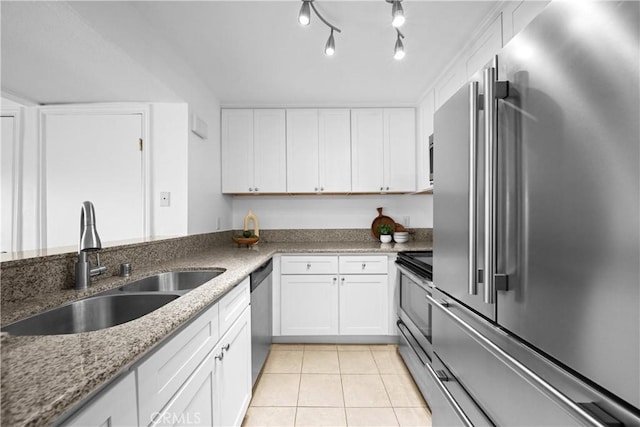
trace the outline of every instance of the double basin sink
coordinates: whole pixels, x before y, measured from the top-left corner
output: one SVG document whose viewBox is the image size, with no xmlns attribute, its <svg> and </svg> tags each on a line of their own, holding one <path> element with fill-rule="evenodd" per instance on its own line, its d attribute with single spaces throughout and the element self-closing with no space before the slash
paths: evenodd
<svg viewBox="0 0 640 427">
<path fill-rule="evenodd" d="M 106 291 L 96 295 L 60 306 L 3 327 L 1 331 L 20 336 L 70 334 L 94 331 L 121 324 L 141 317 L 163 306 L 223 273 L 222 269 L 186 271 L 161 273 L 134 281 L 113 290 Z"/>
</svg>

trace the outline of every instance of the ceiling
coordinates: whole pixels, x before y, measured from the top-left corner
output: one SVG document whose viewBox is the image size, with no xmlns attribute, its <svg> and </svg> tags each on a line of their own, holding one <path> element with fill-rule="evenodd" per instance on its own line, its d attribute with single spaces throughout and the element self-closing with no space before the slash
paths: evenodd
<svg viewBox="0 0 640 427">
<path fill-rule="evenodd" d="M 336 52 L 335 57 L 326 57 L 322 50 L 330 32 L 313 14 L 310 27 L 301 27 L 297 22 L 300 1 L 254 1 L 8 2 L 1 2 L 2 26 L 2 91 L 38 103 L 129 101 L 175 101 L 181 97 L 172 83 L 179 80 L 177 76 L 199 81 L 224 105 L 266 106 L 415 104 L 496 7 L 496 1 L 403 1 L 407 22 L 403 28 L 406 57 L 400 62 L 392 58 L 396 35 L 390 24 L 391 5 L 383 1 L 315 1 L 316 6 L 327 19 L 343 31 L 335 34 Z"/>
</svg>

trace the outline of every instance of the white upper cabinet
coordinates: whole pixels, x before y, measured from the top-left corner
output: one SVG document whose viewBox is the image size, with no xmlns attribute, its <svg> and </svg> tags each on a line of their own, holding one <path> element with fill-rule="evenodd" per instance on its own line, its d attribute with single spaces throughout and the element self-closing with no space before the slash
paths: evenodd
<svg viewBox="0 0 640 427">
<path fill-rule="evenodd" d="M 292 109 L 287 111 L 287 192 L 294 193 L 326 192 L 333 193 L 351 191 L 351 146 L 350 109 Z"/>
<path fill-rule="evenodd" d="M 384 185 L 382 170 L 384 160 L 383 156 L 384 150 L 384 116 L 383 109 L 353 109 L 351 113 L 352 147 L 352 191 L 357 192 L 381 192 Z"/>
<path fill-rule="evenodd" d="M 352 147 L 352 191 L 357 192 L 410 192 L 415 191 L 415 165 L 416 141 L 415 108 L 390 108 L 388 109 L 355 109 L 351 111 Z"/>
<path fill-rule="evenodd" d="M 230 109 L 222 111 L 222 187 L 223 193 L 282 193 L 286 191 L 286 146 L 285 123 L 285 110 L 275 109 L 254 110 L 250 109 Z"/>
<path fill-rule="evenodd" d="M 318 141 L 318 110 L 312 109 L 295 109 L 293 110 L 287 110 L 287 191 L 293 193 L 306 193 L 318 191 L 318 160 L 319 156 Z"/>
<path fill-rule="evenodd" d="M 349 109 L 323 109 L 318 112 L 319 146 L 319 179 L 320 191 L 334 193 L 351 191 L 351 128 L 350 117 L 351 113 Z"/>
</svg>

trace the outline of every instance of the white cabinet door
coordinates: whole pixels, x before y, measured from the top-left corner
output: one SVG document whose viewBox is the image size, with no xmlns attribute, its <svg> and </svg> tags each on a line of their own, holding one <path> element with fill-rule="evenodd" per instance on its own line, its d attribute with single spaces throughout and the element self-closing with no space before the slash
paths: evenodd
<svg viewBox="0 0 640 427">
<path fill-rule="evenodd" d="M 378 192 L 383 190 L 383 174 L 384 132 L 383 109 L 351 109 L 352 151 L 352 192 Z"/>
<path fill-rule="evenodd" d="M 142 427 L 148 425 L 174 395 L 183 385 L 202 361 L 213 348 L 219 337 L 218 304 L 215 304 L 197 318 L 170 340 L 162 345 L 137 368 L 139 423 Z"/>
<path fill-rule="evenodd" d="M 319 191 L 318 174 L 318 110 L 312 109 L 292 109 L 287 111 L 287 191 L 293 193 L 309 193 Z"/>
<path fill-rule="evenodd" d="M 174 395 L 170 402 L 164 409 L 155 419 L 153 426 L 197 426 L 208 427 L 213 425 L 215 413 L 214 408 L 214 385 L 215 381 L 214 374 L 214 352 L 210 352 L 205 360 L 185 383 L 181 389 Z"/>
<path fill-rule="evenodd" d="M 243 313 L 224 336 L 214 350 L 213 354 L 222 356 L 215 359 L 216 385 L 215 389 L 216 409 L 216 417 L 214 425 L 219 426 L 240 426 L 250 401 L 252 388 L 251 353 L 251 311 L 248 306 Z"/>
<path fill-rule="evenodd" d="M 62 425 L 71 427 L 108 426 L 138 426 L 137 414 L 135 374 L 132 372 L 105 391 L 101 393 L 93 400 L 83 407 L 81 411 Z"/>
<path fill-rule="evenodd" d="M 284 110 L 274 109 L 255 110 L 251 109 L 223 109 L 221 115 L 222 175 L 222 185 L 223 193 L 278 193 L 286 191 L 286 155 L 285 114 Z"/>
<path fill-rule="evenodd" d="M 337 275 L 282 275 L 281 280 L 281 335 L 337 335 L 339 331 L 338 326 L 338 302 Z"/>
<path fill-rule="evenodd" d="M 384 109 L 384 128 L 385 132 L 384 145 L 384 191 L 395 192 L 415 192 L 415 183 L 416 177 L 415 173 L 416 141 L 415 109 L 411 108 Z"/>
<path fill-rule="evenodd" d="M 340 322 L 339 329 L 341 335 L 385 335 L 389 334 L 388 325 L 388 308 L 389 304 L 388 291 L 388 275 L 341 275 L 339 290 L 340 305 Z"/>
<path fill-rule="evenodd" d="M 351 111 L 352 151 L 352 191 L 357 192 L 415 192 L 415 143 L 416 139 L 415 112 L 414 108 L 392 108 L 390 109 L 355 109 Z"/>
<path fill-rule="evenodd" d="M 254 136 L 253 150 L 254 180 L 254 191 L 262 193 L 286 193 L 286 156 L 285 109 L 262 109 L 254 111 L 254 124 L 253 128 Z"/>
<path fill-rule="evenodd" d="M 332 193 L 351 192 L 351 138 L 350 109 L 323 109 L 318 111 L 319 147 L 319 179 L 320 191 Z"/>
<path fill-rule="evenodd" d="M 222 110 L 221 116 L 222 174 L 222 193 L 242 193 L 253 191 L 254 183 L 253 118 L 253 110 L 247 109 L 234 109 L 230 110 Z"/>
</svg>

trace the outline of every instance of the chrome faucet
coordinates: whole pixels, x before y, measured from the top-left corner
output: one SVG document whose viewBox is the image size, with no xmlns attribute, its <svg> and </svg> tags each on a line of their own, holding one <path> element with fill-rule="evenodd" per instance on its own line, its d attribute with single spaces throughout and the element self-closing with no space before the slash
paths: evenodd
<svg viewBox="0 0 640 427">
<path fill-rule="evenodd" d="M 91 277 L 104 274 L 108 268 L 100 265 L 100 260 L 98 251 L 102 248 L 100 238 L 95 227 L 95 214 L 93 204 L 89 201 L 85 201 L 82 205 L 80 220 L 80 238 L 78 254 L 78 259 L 75 265 L 75 274 L 76 278 L 75 285 L 75 289 L 86 289 L 90 283 Z M 96 256 L 96 266 L 92 267 L 88 257 L 91 252 L 95 252 Z"/>
</svg>

